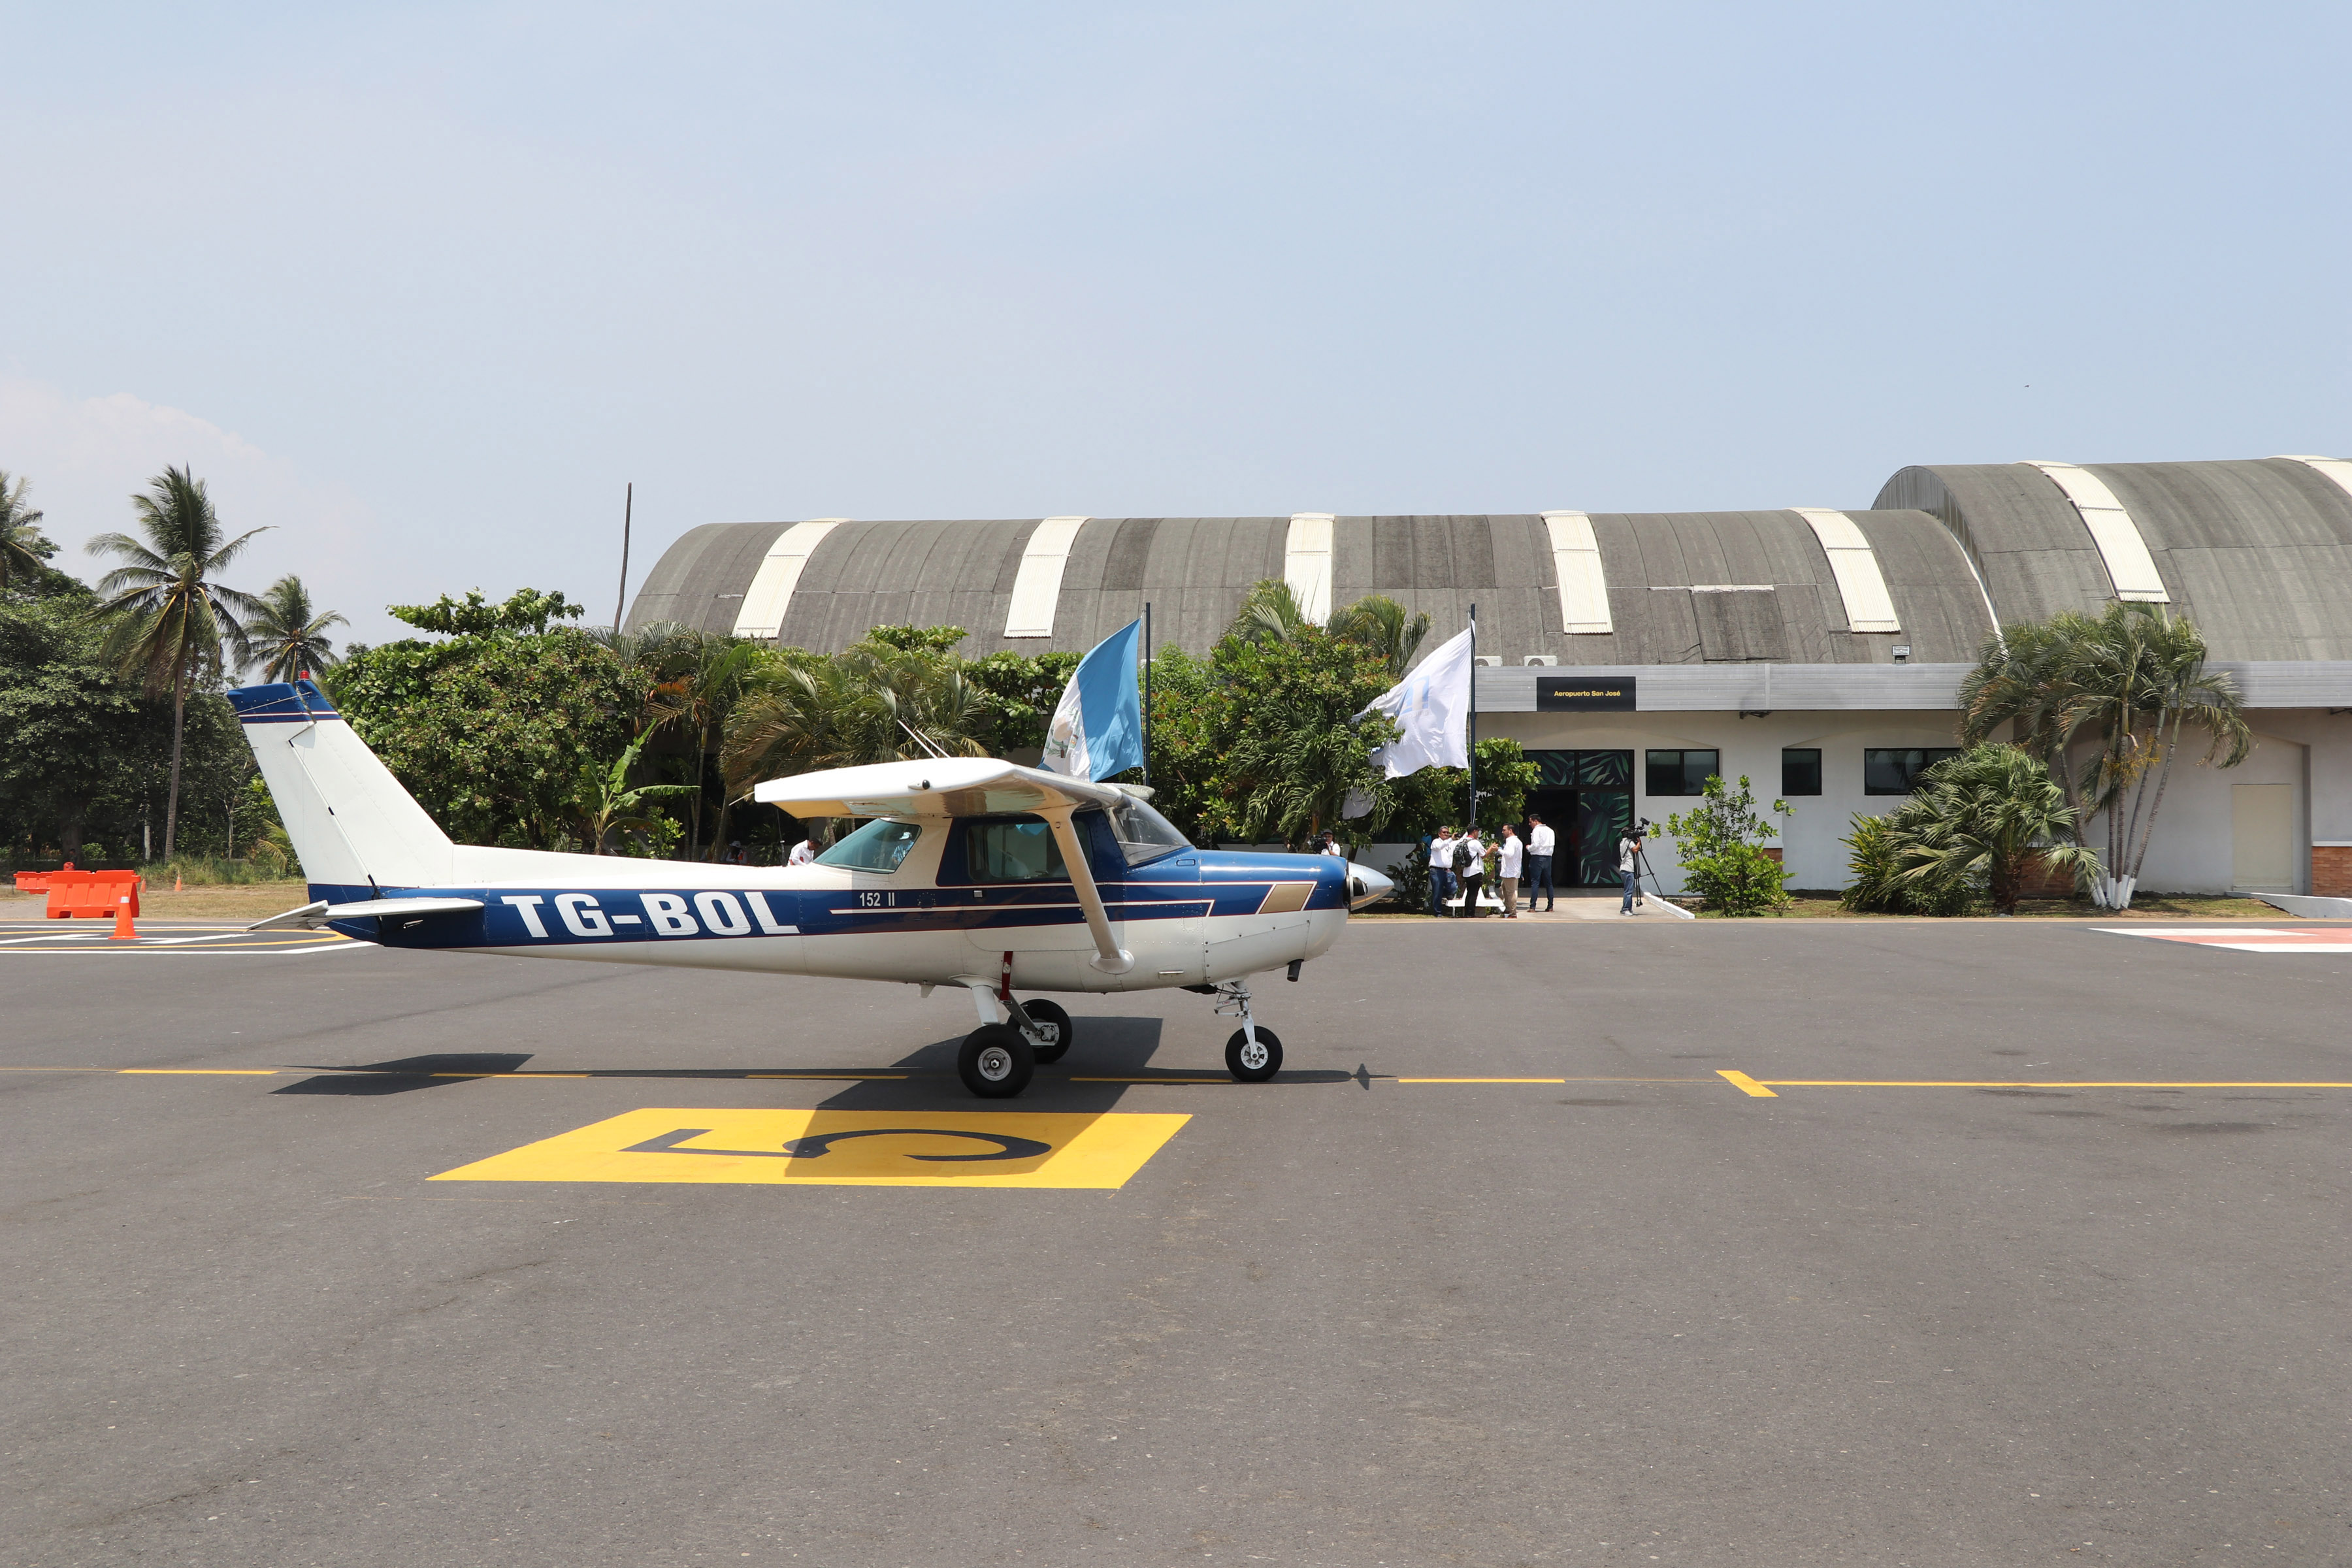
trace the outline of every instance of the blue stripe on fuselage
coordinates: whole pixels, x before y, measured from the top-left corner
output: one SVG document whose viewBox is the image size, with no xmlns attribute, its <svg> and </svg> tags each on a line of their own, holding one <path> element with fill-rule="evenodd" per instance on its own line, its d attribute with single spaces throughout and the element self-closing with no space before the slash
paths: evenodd
<svg viewBox="0 0 2352 1568">
<path fill-rule="evenodd" d="M 334 904 L 394 897 L 457 897 L 481 900 L 482 910 L 440 915 L 358 919 L 331 922 L 344 934 L 393 946 L 439 949 L 607 944 L 697 938 L 813 936 L 1083 925 L 1085 917 L 1069 883 L 897 888 L 879 879 L 869 888 L 784 889 L 684 885 L 665 889 L 383 888 L 312 884 L 310 898 Z M 1346 865 L 1334 858 L 1199 851 L 1155 862 L 1098 883 L 1109 917 L 1123 921 L 1249 915 L 1260 910 L 1273 883 L 1313 882 L 1307 910 L 1347 908 Z"/>
</svg>

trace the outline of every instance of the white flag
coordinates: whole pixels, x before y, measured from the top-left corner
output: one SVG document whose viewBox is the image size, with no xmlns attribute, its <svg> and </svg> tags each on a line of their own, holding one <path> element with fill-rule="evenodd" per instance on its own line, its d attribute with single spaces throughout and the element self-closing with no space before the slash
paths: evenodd
<svg viewBox="0 0 2352 1568">
<path fill-rule="evenodd" d="M 1402 732 L 1398 739 L 1372 752 L 1370 759 L 1391 777 L 1403 776 L 1427 766 L 1467 767 L 1466 721 L 1472 706 L 1472 631 L 1467 628 L 1432 652 L 1412 673 L 1356 717 L 1380 711 L 1393 720 Z"/>
</svg>

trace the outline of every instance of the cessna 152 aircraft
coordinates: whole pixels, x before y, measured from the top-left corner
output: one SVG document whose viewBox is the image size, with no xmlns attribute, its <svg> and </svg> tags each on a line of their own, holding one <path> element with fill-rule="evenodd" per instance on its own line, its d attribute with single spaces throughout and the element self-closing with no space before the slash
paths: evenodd
<svg viewBox="0 0 2352 1568">
<path fill-rule="evenodd" d="M 816 773 L 758 784 L 753 796 L 799 816 L 868 818 L 807 865 L 772 869 L 455 845 L 349 727 L 312 682 L 248 687 L 228 692 L 309 879 L 313 902 L 252 928 L 321 927 L 390 947 L 830 976 L 967 989 L 980 1018 L 958 1056 L 962 1082 L 984 1099 L 1019 1095 L 1038 1062 L 1057 1060 L 1075 1041 L 1070 1016 L 1052 1001 L 1016 999 L 1015 990 L 1102 994 L 1175 986 L 1217 997 L 1216 1011 L 1240 1019 L 1224 1055 L 1236 1080 L 1271 1079 L 1284 1058 L 1277 1036 L 1254 1022 L 1249 978 L 1283 968 L 1295 981 L 1303 963 L 1332 947 L 1351 911 L 1391 890 L 1386 876 L 1331 857 L 1197 849 L 1135 790 L 989 759 L 932 757 Z"/>
</svg>

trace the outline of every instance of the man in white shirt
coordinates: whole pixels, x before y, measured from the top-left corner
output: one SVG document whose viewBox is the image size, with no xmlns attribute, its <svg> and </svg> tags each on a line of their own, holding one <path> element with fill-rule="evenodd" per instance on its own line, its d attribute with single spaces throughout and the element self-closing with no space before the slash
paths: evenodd
<svg viewBox="0 0 2352 1568">
<path fill-rule="evenodd" d="M 1345 859 L 1349 857 L 1347 850 L 1337 842 L 1335 835 L 1326 830 L 1318 854 Z"/>
<path fill-rule="evenodd" d="M 804 837 L 793 847 L 789 854 L 787 863 L 790 867 L 811 863 L 815 858 L 815 851 L 812 840 Z"/>
<path fill-rule="evenodd" d="M 1474 919 L 1479 916 L 1479 899 L 1483 887 L 1486 848 L 1474 826 L 1465 828 L 1464 836 L 1454 848 L 1457 879 L 1462 889 L 1464 915 Z"/>
<path fill-rule="evenodd" d="M 1441 827 L 1430 845 L 1428 855 L 1430 876 L 1430 913 L 1442 917 L 1445 912 L 1445 900 L 1452 890 L 1452 868 L 1455 847 L 1451 826 Z"/>
<path fill-rule="evenodd" d="M 1530 832 L 1527 839 L 1528 879 L 1530 910 L 1534 910 L 1534 899 L 1540 892 L 1547 900 L 1547 913 L 1557 905 L 1553 880 L 1554 830 L 1538 816 L 1530 815 Z"/>
<path fill-rule="evenodd" d="M 1525 846 L 1510 825 L 1505 825 L 1497 853 L 1497 870 L 1506 919 L 1517 919 L 1516 900 Z"/>
</svg>

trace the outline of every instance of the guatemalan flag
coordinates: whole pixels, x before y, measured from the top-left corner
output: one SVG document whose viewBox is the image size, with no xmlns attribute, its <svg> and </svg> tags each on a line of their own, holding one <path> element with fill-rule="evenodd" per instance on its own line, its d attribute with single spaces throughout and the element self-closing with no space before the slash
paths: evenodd
<svg viewBox="0 0 2352 1568">
<path fill-rule="evenodd" d="M 1144 754 L 1137 653 L 1141 624 L 1139 617 L 1100 643 L 1084 658 L 1061 697 L 1049 725 L 1041 764 L 1045 770 L 1097 782 L 1143 763 Z"/>
</svg>

